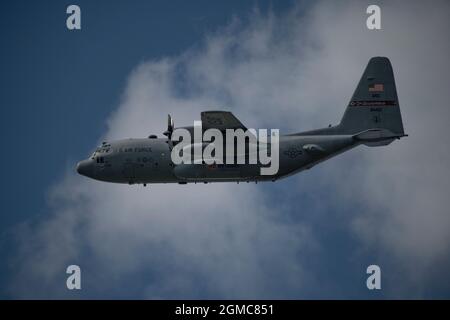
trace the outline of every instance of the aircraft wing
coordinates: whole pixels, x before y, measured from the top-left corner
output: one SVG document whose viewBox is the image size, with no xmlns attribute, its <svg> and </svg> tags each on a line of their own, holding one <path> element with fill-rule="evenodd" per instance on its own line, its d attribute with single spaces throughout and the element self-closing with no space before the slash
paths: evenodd
<svg viewBox="0 0 450 320">
<path fill-rule="evenodd" d="M 221 131 L 225 131 L 227 129 L 241 129 L 245 131 L 247 129 L 231 112 L 225 111 L 206 111 L 201 113 L 201 118 L 203 130 L 207 130 L 208 129 L 213 128 L 217 129 Z"/>
</svg>

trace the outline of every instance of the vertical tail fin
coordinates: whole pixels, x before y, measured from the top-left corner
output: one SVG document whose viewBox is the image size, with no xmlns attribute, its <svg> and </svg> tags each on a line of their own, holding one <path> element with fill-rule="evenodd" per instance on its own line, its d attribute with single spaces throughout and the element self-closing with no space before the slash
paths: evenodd
<svg viewBox="0 0 450 320">
<path fill-rule="evenodd" d="M 339 126 L 339 131 L 346 134 L 355 134 L 370 129 L 386 129 L 395 135 L 404 136 L 404 131 L 397 94 L 393 72 L 391 64 L 388 58 L 384 57 L 373 57 L 370 60 L 363 74 L 348 106 L 346 110 Z"/>
</svg>

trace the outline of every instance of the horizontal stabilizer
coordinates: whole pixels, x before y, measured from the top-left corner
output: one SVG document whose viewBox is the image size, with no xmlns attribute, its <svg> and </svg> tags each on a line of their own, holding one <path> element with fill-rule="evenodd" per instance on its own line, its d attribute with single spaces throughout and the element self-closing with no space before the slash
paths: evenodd
<svg viewBox="0 0 450 320">
<path fill-rule="evenodd" d="M 366 130 L 354 135 L 353 138 L 358 141 L 359 141 L 368 146 L 378 146 L 387 145 L 396 139 L 399 139 L 408 135 L 403 134 L 398 134 L 394 133 L 388 129 L 379 128 L 375 129 L 370 129 Z"/>
</svg>

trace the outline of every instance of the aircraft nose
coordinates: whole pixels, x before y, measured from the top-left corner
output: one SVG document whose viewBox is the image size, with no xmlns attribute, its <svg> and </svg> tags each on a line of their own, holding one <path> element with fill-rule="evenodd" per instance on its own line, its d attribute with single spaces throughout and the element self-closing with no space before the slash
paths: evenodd
<svg viewBox="0 0 450 320">
<path fill-rule="evenodd" d="M 89 161 L 87 160 L 83 160 L 77 163 L 76 169 L 79 174 L 82 175 L 89 177 L 92 175 L 92 166 L 91 166 Z"/>
</svg>

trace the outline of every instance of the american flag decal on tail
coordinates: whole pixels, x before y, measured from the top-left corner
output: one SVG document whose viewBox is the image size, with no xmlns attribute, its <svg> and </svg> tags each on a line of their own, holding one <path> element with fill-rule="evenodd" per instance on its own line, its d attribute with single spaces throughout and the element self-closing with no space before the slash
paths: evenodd
<svg viewBox="0 0 450 320">
<path fill-rule="evenodd" d="M 370 84 L 368 88 L 368 91 L 371 92 L 383 92 L 384 90 L 384 85 L 382 84 Z"/>
</svg>

